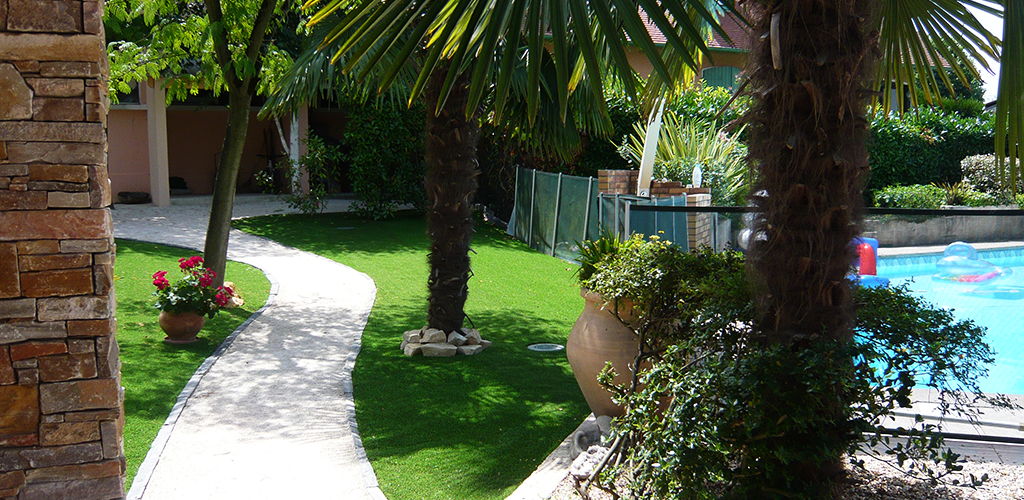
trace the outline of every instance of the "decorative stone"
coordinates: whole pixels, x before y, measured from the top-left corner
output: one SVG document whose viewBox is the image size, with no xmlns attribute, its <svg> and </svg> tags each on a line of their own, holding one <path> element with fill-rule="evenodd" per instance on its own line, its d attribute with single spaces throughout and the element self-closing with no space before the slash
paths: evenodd
<svg viewBox="0 0 1024 500">
<path fill-rule="evenodd" d="M 76 422 L 70 423 L 40 424 L 40 446 L 54 446 L 74 444 L 96 441 L 100 441 L 100 426 L 98 422 Z"/>
<path fill-rule="evenodd" d="M 84 80 L 80 79 L 56 78 L 26 78 L 26 83 L 33 89 L 35 97 L 71 97 L 84 96 L 85 92 Z"/>
<path fill-rule="evenodd" d="M 87 184 L 72 183 L 52 181 L 30 181 L 26 183 L 27 190 L 48 191 L 79 192 L 84 193 L 89 191 L 89 185 Z"/>
<path fill-rule="evenodd" d="M 403 341 L 408 342 L 420 342 L 422 330 L 410 330 L 403 333 Z"/>
<path fill-rule="evenodd" d="M 18 122 L 0 122 L 0 140 L 5 141 L 30 142 L 69 142 L 102 143 L 104 138 L 102 125 L 90 123 L 36 122 L 20 121 Z M 72 165 L 56 167 L 82 167 Z"/>
<path fill-rule="evenodd" d="M 96 356 L 98 364 L 97 368 L 99 377 L 107 378 L 112 377 L 120 371 L 119 346 L 116 340 L 113 336 L 104 336 L 96 339 Z"/>
<path fill-rule="evenodd" d="M 45 298 L 36 301 L 36 315 L 40 321 L 57 321 L 73 319 L 99 319 L 108 318 L 114 313 L 110 305 L 114 305 L 109 296 L 104 297 L 90 296 L 77 296 L 75 297 Z"/>
<path fill-rule="evenodd" d="M 23 485 L 24 485 L 26 476 L 24 471 L 16 470 L 17 471 L 5 472 L 0 473 L 0 498 L 15 498 Z"/>
<path fill-rule="evenodd" d="M 82 10 L 81 3 L 73 0 L 8 0 L 8 20 L 7 27 L 8 31 L 77 33 L 82 30 Z"/>
<path fill-rule="evenodd" d="M 0 386 L 0 446 L 5 439 L 26 435 L 36 435 L 39 423 L 39 405 L 37 388 L 32 386 L 10 385 Z M 24 446 L 29 444 L 20 444 Z"/>
<path fill-rule="evenodd" d="M 47 200 L 46 204 L 48 208 L 90 208 L 91 204 L 91 193 L 85 192 L 73 193 L 57 192 L 47 192 Z"/>
<path fill-rule="evenodd" d="M 37 97 L 33 99 L 33 120 L 49 122 L 54 121 L 75 122 L 79 122 L 83 121 L 85 117 L 84 106 L 84 97 L 78 98 L 61 98 Z"/>
<path fill-rule="evenodd" d="M 21 120 L 30 119 L 32 115 L 32 92 L 18 70 L 12 65 L 8 63 L 0 64 L 0 120 Z M 0 44 L 4 43 L 0 39 Z M 4 59 L 1 54 L 0 59 Z"/>
<path fill-rule="evenodd" d="M 36 368 L 30 368 L 28 369 L 16 369 L 16 372 L 18 380 L 18 385 L 23 386 L 27 386 L 34 387 L 39 385 L 39 370 Z"/>
<path fill-rule="evenodd" d="M 41 412 L 46 414 L 96 409 L 107 409 L 117 407 L 119 403 L 119 389 L 115 380 L 108 378 L 44 384 L 39 387 Z"/>
<path fill-rule="evenodd" d="M 64 322 L 49 322 L 45 323 L 29 322 L 16 322 L 14 323 L 6 323 L 0 324 L 0 344 L 10 344 L 20 342 L 27 340 L 48 339 L 54 339 L 66 337 L 67 333 Z"/>
<path fill-rule="evenodd" d="M 74 354 L 95 353 L 95 341 L 91 339 L 72 339 L 68 341 L 68 350 L 70 354 Z"/>
<path fill-rule="evenodd" d="M 27 462 L 28 468 L 43 468 L 102 461 L 102 449 L 99 442 L 90 443 L 22 450 L 18 455 Z"/>
<path fill-rule="evenodd" d="M 103 421 L 99 423 L 102 436 L 103 456 L 107 459 L 114 459 L 119 457 L 122 449 L 121 442 L 122 437 L 117 425 L 114 421 Z"/>
<path fill-rule="evenodd" d="M 103 164 L 106 160 L 105 149 L 103 144 L 79 143 L 41 142 L 9 142 L 7 145 L 9 162 L 14 163 L 35 163 L 68 164 Z"/>
<path fill-rule="evenodd" d="M 107 167 L 104 165 L 93 165 L 89 167 L 89 196 L 92 204 L 92 208 L 101 208 L 110 206 L 110 179 L 107 175 Z"/>
<path fill-rule="evenodd" d="M 26 73 L 41 72 L 42 68 L 40 61 L 96 61 L 106 56 L 106 47 L 101 34 L 60 35 L 39 33 L 28 36 L 18 33 L 0 32 L 0 60 L 11 60 L 20 71 Z M 51 68 L 43 77 L 58 76 L 75 76 L 73 75 L 57 75 Z M 98 77 L 98 64 L 96 64 L 97 74 L 88 76 Z"/>
<path fill-rule="evenodd" d="M 481 344 L 482 338 L 478 330 L 474 329 L 464 329 L 463 332 L 467 340 L 465 344 L 472 345 L 476 345 Z"/>
<path fill-rule="evenodd" d="M 55 254 L 53 255 L 21 255 L 18 260 L 19 264 L 19 270 L 22 272 L 30 272 L 54 270 L 84 268 L 90 267 L 92 263 L 91 255 L 85 253 L 77 254 Z M 57 246 L 59 251 L 60 245 Z"/>
<path fill-rule="evenodd" d="M 419 343 L 406 343 L 403 347 L 403 351 L 406 356 L 414 356 L 418 354 L 422 354 L 422 348 L 423 344 Z"/>
<path fill-rule="evenodd" d="M 430 343 L 426 344 L 422 344 L 422 352 L 425 357 L 451 357 L 456 355 L 457 351 L 457 347 L 451 344 L 445 343 Z"/>
<path fill-rule="evenodd" d="M 109 265 L 97 265 L 93 267 L 94 294 L 107 294 L 112 290 L 113 284 L 113 266 Z M 244 304 L 244 300 L 240 297 L 236 296 L 232 296 L 224 306 L 221 306 L 226 309 L 237 308 Z"/>
<path fill-rule="evenodd" d="M 101 319 L 97 320 L 67 321 L 67 335 L 70 337 L 103 337 L 108 336 L 112 333 L 114 320 L 112 319 Z"/>
<path fill-rule="evenodd" d="M 101 76 L 98 64 L 93 62 L 78 62 L 59 61 L 55 62 L 45 62 L 40 64 L 40 75 L 44 77 L 97 77 Z"/>
<path fill-rule="evenodd" d="M 109 211 L 105 209 L 90 209 L 88 210 L 61 210 L 0 212 L 0 241 L 14 241 L 44 239 L 98 239 L 107 237 L 111 225 Z"/>
<path fill-rule="evenodd" d="M 27 482 L 35 484 L 80 479 L 94 479 L 117 476 L 121 475 L 119 460 L 108 460 L 108 461 L 70 466 L 57 466 L 31 470 L 26 473 Z"/>
<path fill-rule="evenodd" d="M 58 165 L 34 164 L 29 166 L 29 176 L 32 181 L 54 181 L 74 183 L 87 183 L 89 180 L 89 170 L 88 166 L 82 165 Z"/>
<path fill-rule="evenodd" d="M 0 243 L 0 299 L 7 298 L 21 297 L 20 287 L 19 272 L 17 265 L 18 255 L 16 243 Z"/>
<path fill-rule="evenodd" d="M 92 294 L 94 291 L 92 270 L 88 268 L 80 269 L 57 270 L 36 272 L 21 273 L 22 294 L 27 297 L 41 298 L 46 297 L 62 297 Z"/>
<path fill-rule="evenodd" d="M 116 420 L 121 417 L 119 409 L 108 409 L 106 410 L 97 410 L 66 413 L 65 416 L 65 422 L 91 421 Z"/>
<path fill-rule="evenodd" d="M 45 382 L 60 382 L 78 379 L 96 378 L 97 374 L 96 358 L 92 352 L 85 353 L 43 357 L 39 359 L 40 381 Z"/>
<path fill-rule="evenodd" d="M 124 497 L 124 488 L 120 477 L 108 477 L 99 479 L 76 480 L 53 482 L 44 482 L 33 484 L 26 484 L 22 489 L 19 500 L 104 500 Z"/>
<path fill-rule="evenodd" d="M 0 385 L 11 385 L 16 383 L 16 378 L 12 363 L 9 356 L 9 348 L 6 346 L 0 346 Z"/>
<path fill-rule="evenodd" d="M 447 338 L 447 342 L 457 347 L 462 345 L 466 343 L 466 337 L 456 332 L 451 332 Z"/>
<path fill-rule="evenodd" d="M 60 244 L 62 243 L 57 240 L 34 240 L 32 241 L 19 241 L 17 244 L 18 254 L 21 256 L 33 254 L 54 254 L 60 252 Z"/>
<path fill-rule="evenodd" d="M 52 415 L 43 415 L 41 418 L 41 423 L 60 423 L 64 422 L 64 414 L 54 414 Z"/>
<path fill-rule="evenodd" d="M 481 340 L 479 345 L 483 346 L 485 349 L 490 347 L 492 344 L 492 342 L 488 340 Z"/>
<path fill-rule="evenodd" d="M 47 193 L 40 191 L 26 191 L 22 192 L 10 191 L 0 191 L 0 210 L 4 211 L 11 210 L 45 210 L 47 207 Z"/>
<path fill-rule="evenodd" d="M 32 368 L 38 368 L 38 359 L 34 358 L 19 360 L 12 363 L 13 368 L 17 369 Z"/>
<path fill-rule="evenodd" d="M 18 299 L 0 300 L 0 317 L 8 319 L 31 319 L 35 317 L 35 299 L 26 298 L 22 299 Z"/>
<path fill-rule="evenodd" d="M 83 31 L 92 34 L 100 34 L 104 33 L 102 24 L 103 8 L 102 2 L 85 1 L 82 3 L 83 15 Z"/>
<path fill-rule="evenodd" d="M 443 343 L 447 341 L 447 336 L 442 330 L 430 328 L 425 328 L 423 332 L 421 339 L 421 343 Z"/>
<path fill-rule="evenodd" d="M 476 345 L 464 345 L 457 347 L 458 354 L 465 355 L 473 355 L 478 353 L 484 350 L 484 346 L 478 344 Z"/>
<path fill-rule="evenodd" d="M 63 254 L 94 253 L 98 253 L 107 252 L 110 248 L 109 240 L 103 239 L 96 239 L 94 240 L 65 240 L 59 242 L 59 252 Z"/>
<path fill-rule="evenodd" d="M 40 358 L 40 357 L 67 353 L 67 346 L 64 341 L 56 340 L 49 340 L 45 341 L 32 341 L 10 346 L 10 354 L 12 362 L 34 358 Z"/>
<path fill-rule="evenodd" d="M 586 479 L 591 475 L 597 466 L 609 452 L 609 449 L 597 445 L 593 445 L 585 452 L 577 456 L 570 466 L 570 474 L 577 479 Z"/>
<path fill-rule="evenodd" d="M 29 172 L 29 168 L 28 165 L 20 165 L 4 164 L 0 164 L 0 176 L 9 177 L 14 177 L 27 176 Z"/>
</svg>

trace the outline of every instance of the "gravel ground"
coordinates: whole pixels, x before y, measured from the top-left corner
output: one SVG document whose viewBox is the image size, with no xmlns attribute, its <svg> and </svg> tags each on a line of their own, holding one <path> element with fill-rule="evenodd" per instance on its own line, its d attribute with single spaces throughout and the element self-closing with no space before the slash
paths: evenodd
<svg viewBox="0 0 1024 500">
<path fill-rule="evenodd" d="M 945 478 L 948 483 L 957 478 L 962 483 L 969 482 L 969 475 L 974 474 L 977 478 L 987 473 L 990 479 L 977 489 L 949 484 L 932 487 L 921 481 L 907 478 L 897 471 L 875 460 L 867 459 L 865 470 L 851 468 L 847 483 L 841 486 L 839 500 L 1024 500 L 1024 467 L 995 463 L 963 462 L 964 470 Z M 581 496 L 575 491 L 571 477 L 566 476 L 549 500 L 580 500 Z M 612 496 L 593 487 L 590 496 L 591 500 L 611 500 Z"/>
</svg>

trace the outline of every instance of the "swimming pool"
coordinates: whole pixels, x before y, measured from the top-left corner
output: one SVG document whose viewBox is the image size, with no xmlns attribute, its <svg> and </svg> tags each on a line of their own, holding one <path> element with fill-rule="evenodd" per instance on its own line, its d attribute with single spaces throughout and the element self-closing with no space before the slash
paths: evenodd
<svg viewBox="0 0 1024 500">
<path fill-rule="evenodd" d="M 979 383 L 983 391 L 1010 394 L 1024 394 L 1024 246 L 997 250 L 978 251 L 978 258 L 1000 267 L 1010 268 L 1014 273 L 984 284 L 962 284 L 935 280 L 931 277 L 938 271 L 936 264 L 943 254 L 916 255 L 879 258 L 877 270 L 878 275 L 890 278 L 894 284 L 908 283 L 911 291 L 933 304 L 953 310 L 953 314 L 959 319 L 972 319 L 978 324 L 987 328 L 986 341 L 996 353 L 995 363 L 989 367 L 989 375 Z"/>
</svg>

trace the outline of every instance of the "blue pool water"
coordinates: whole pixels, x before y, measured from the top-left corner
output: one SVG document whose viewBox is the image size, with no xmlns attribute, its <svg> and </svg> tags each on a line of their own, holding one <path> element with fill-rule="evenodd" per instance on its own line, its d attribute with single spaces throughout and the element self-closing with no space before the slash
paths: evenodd
<svg viewBox="0 0 1024 500">
<path fill-rule="evenodd" d="M 989 375 L 980 382 L 983 392 L 994 392 L 1008 394 L 1024 394 L 1024 248 L 1018 248 L 977 252 L 979 259 L 990 262 L 997 266 L 1012 269 L 1013 274 L 982 284 L 961 284 L 935 280 L 931 277 L 938 271 L 935 264 L 941 258 L 941 254 L 918 255 L 899 257 L 884 257 L 878 260 L 878 275 L 890 278 L 894 284 L 909 283 L 910 290 L 935 305 L 952 310 L 958 319 L 972 319 L 978 324 L 987 328 L 986 341 L 996 353 L 996 362 L 989 367 Z"/>
</svg>

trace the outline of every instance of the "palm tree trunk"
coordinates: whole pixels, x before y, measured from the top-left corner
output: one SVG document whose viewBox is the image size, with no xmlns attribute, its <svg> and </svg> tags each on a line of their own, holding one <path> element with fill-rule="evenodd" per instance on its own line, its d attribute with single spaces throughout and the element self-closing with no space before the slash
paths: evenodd
<svg viewBox="0 0 1024 500">
<path fill-rule="evenodd" d="M 242 88 L 230 92 L 228 120 L 224 142 L 214 184 L 214 193 L 204 249 L 205 267 L 216 272 L 215 287 L 223 284 L 226 262 L 226 256 L 238 173 L 247 132 L 252 94 L 246 90 L 248 86 Z"/>
<path fill-rule="evenodd" d="M 756 223 L 748 260 L 759 310 L 762 339 L 765 344 L 783 345 L 793 353 L 813 346 L 818 339 L 849 341 L 852 337 L 853 312 L 848 274 L 853 257 L 851 241 L 858 234 L 857 213 L 862 199 L 861 190 L 868 172 L 866 144 L 867 133 L 865 87 L 875 34 L 864 33 L 872 13 L 871 0 L 760 0 L 765 13 L 754 29 L 755 35 L 765 34 L 751 55 L 748 72 L 754 104 L 747 117 L 750 124 L 749 156 L 758 174 L 753 200 L 764 217 Z M 814 394 L 819 421 L 802 430 L 771 438 L 774 447 L 797 458 L 788 465 L 776 464 L 805 485 L 827 485 L 840 471 L 844 444 L 851 439 L 844 415 L 847 409 L 840 383 Z M 808 391 L 808 380 L 825 376 L 813 366 L 802 377 L 780 378 L 764 398 L 770 411 L 782 419 L 796 409 L 785 406 L 790 394 Z M 781 476 L 767 481 L 770 489 L 794 490 Z"/>
<path fill-rule="evenodd" d="M 479 134 L 479 121 L 477 112 L 468 117 L 466 106 L 469 95 L 468 76 L 458 77 L 441 110 L 435 113 L 448 65 L 442 65 L 431 74 L 426 90 L 427 113 L 425 127 L 425 159 L 427 170 L 425 185 L 428 199 L 427 216 L 427 229 L 432 243 L 428 259 L 430 267 L 427 326 L 449 332 L 461 329 L 465 318 L 464 307 L 468 294 L 468 282 L 471 275 L 469 253 L 473 230 L 471 206 L 477 186 L 478 166 L 476 151 Z"/>
</svg>

